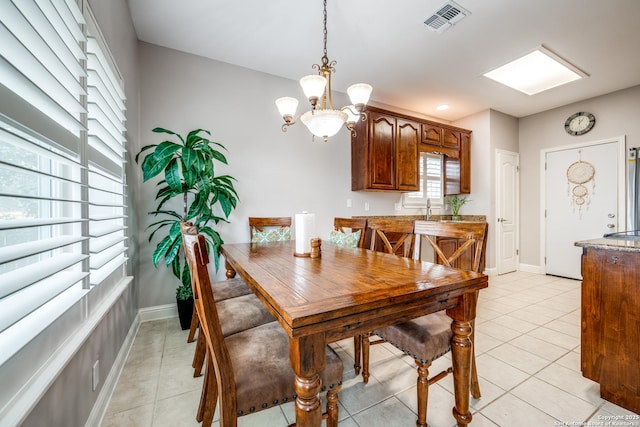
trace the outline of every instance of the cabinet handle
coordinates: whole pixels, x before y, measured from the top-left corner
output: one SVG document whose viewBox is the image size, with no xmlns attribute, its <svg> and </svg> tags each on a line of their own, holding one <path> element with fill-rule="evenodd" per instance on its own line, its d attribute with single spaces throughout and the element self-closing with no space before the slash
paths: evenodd
<svg viewBox="0 0 640 427">
<path fill-rule="evenodd" d="M 619 258 L 620 257 L 615 256 L 611 256 L 608 261 L 611 264 L 618 264 Z"/>
</svg>

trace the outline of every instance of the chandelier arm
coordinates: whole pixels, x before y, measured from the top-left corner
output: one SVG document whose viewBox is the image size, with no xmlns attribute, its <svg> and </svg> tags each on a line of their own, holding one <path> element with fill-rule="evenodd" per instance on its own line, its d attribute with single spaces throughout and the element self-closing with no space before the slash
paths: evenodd
<svg viewBox="0 0 640 427">
<path fill-rule="evenodd" d="M 287 119 L 285 117 L 285 123 L 282 124 L 281 129 L 283 132 L 287 132 L 288 127 L 293 125 L 296 124 L 296 123 L 301 116 L 301 113 L 294 118 L 292 120 L 291 118 Z"/>
</svg>

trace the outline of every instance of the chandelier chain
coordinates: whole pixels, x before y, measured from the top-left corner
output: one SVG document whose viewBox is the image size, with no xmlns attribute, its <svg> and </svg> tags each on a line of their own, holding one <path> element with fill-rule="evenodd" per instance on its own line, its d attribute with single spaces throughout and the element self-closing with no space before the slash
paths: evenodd
<svg viewBox="0 0 640 427">
<path fill-rule="evenodd" d="M 324 65 L 328 64 L 327 43 L 327 37 L 328 33 L 327 28 L 327 0 L 324 0 L 323 3 L 323 55 L 322 60 Z"/>
</svg>

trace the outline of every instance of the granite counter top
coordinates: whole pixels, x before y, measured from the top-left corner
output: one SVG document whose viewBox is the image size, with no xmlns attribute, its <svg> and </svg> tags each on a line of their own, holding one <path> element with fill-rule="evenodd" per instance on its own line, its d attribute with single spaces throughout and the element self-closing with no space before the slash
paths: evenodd
<svg viewBox="0 0 640 427">
<path fill-rule="evenodd" d="M 426 215 L 422 214 L 422 215 L 395 215 L 361 216 L 354 216 L 354 218 L 381 219 L 415 220 L 426 220 Z M 486 222 L 486 215 L 461 215 L 459 222 Z M 430 215 L 429 220 L 432 221 L 451 221 L 451 215 L 441 215 Z"/>
<path fill-rule="evenodd" d="M 624 238 L 606 238 L 599 238 L 575 242 L 575 246 L 587 248 L 591 248 L 600 249 L 620 251 L 635 252 L 640 252 L 640 239 Z"/>
</svg>

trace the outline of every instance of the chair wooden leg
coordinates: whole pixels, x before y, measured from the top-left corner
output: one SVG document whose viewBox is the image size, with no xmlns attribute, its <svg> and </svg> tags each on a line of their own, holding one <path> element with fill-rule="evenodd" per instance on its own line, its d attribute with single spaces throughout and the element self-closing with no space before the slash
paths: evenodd
<svg viewBox="0 0 640 427">
<path fill-rule="evenodd" d="M 355 336 L 354 337 L 354 367 L 355 373 L 356 375 L 360 374 L 361 367 L 362 349 L 362 339 L 363 341 L 362 335 L 357 335 Z"/>
<path fill-rule="evenodd" d="M 417 360 L 415 362 L 418 366 L 417 371 L 418 375 L 417 384 L 417 402 L 418 418 L 416 424 L 417 427 L 427 427 L 427 413 L 428 393 L 429 383 L 428 376 L 429 372 L 428 369 L 431 363 L 425 364 Z"/>
<path fill-rule="evenodd" d="M 367 383 L 370 375 L 369 368 L 370 344 L 370 340 L 369 336 L 372 334 L 369 333 L 361 335 L 362 363 L 362 377 L 365 384 Z"/>
<path fill-rule="evenodd" d="M 472 332 L 470 338 L 472 342 L 472 358 L 471 375 L 470 390 L 471 394 L 474 398 L 479 399 L 481 395 L 477 373 L 475 353 L 475 338 L 474 334 L 475 328 L 475 321 L 472 321 L 471 324 L 472 328 Z"/>
<path fill-rule="evenodd" d="M 196 347 L 192 364 L 192 366 L 194 369 L 194 377 L 198 377 L 202 374 L 202 370 L 204 363 L 205 359 L 206 347 L 206 343 L 203 334 L 198 334 L 198 338 L 196 343 Z"/>
<path fill-rule="evenodd" d="M 332 389 L 327 392 L 327 400 L 326 411 L 327 415 L 326 426 L 329 427 L 338 427 L 338 410 L 339 412 L 338 403 L 338 389 Z"/>
<path fill-rule="evenodd" d="M 195 306 L 194 307 L 191 322 L 189 335 L 188 336 L 187 343 L 190 343 L 194 341 L 195 335 L 197 329 L 199 324 L 199 320 Z"/>
</svg>

